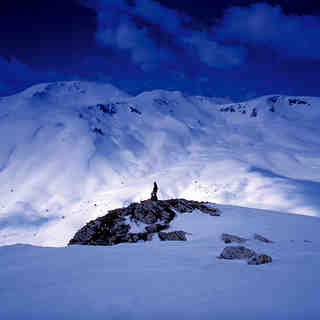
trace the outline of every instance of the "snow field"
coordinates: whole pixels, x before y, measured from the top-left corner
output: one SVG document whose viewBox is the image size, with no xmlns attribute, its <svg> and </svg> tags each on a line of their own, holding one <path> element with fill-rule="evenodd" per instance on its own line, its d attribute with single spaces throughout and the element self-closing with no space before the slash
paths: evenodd
<svg viewBox="0 0 320 320">
<path fill-rule="evenodd" d="M 0 246 L 0 299 L 1 303 L 0 314 L 1 319 L 11 320 L 30 319 L 115 319 L 119 320 L 176 318 L 187 319 L 280 319 L 318 319 L 319 310 L 318 297 L 320 278 L 317 271 L 320 266 L 320 244 L 318 233 L 320 222 L 318 218 L 271 212 L 253 209 L 219 205 L 223 216 L 213 217 L 196 212 L 183 214 L 172 224 L 172 229 L 180 228 L 193 234 L 187 242 L 163 242 L 157 241 L 133 244 L 123 244 L 111 247 L 96 247 L 74 246 L 62 248 L 35 247 L 28 245 Z M 231 233 L 251 239 L 244 245 L 261 253 L 266 253 L 274 257 L 271 264 L 256 266 L 247 265 L 246 261 L 234 261 L 220 260 L 216 258 L 226 245 L 219 239 L 223 232 Z M 253 233 L 261 234 L 276 242 L 268 244 L 252 239 Z"/>
</svg>

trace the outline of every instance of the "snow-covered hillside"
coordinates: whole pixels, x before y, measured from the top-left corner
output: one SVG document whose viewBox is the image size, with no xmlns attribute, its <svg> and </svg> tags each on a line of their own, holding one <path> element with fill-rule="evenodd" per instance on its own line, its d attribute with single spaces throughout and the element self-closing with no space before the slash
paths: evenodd
<svg viewBox="0 0 320 320">
<path fill-rule="evenodd" d="M 320 144 L 319 140 L 320 98 L 302 97 L 268 96 L 242 103 L 232 103 L 219 99 L 186 96 L 179 92 L 151 91 L 132 97 L 109 85 L 80 82 L 60 82 L 35 86 L 23 92 L 0 100 L 0 244 L 12 244 L 18 242 L 49 245 L 65 245 L 78 228 L 89 220 L 105 214 L 108 210 L 150 197 L 153 181 L 157 181 L 160 187 L 160 198 L 179 197 L 310 215 L 318 215 L 320 208 L 319 190 L 320 186 Z"/>
<path fill-rule="evenodd" d="M 239 319 L 284 320 L 319 319 L 319 310 L 318 296 L 320 280 L 318 271 L 320 267 L 320 242 L 319 237 L 320 219 L 306 216 L 271 212 L 225 205 L 217 205 L 221 212 L 221 216 L 200 215 L 196 212 L 183 214 L 175 222 L 174 228 L 182 228 L 193 235 L 185 242 L 162 242 L 158 241 L 121 244 L 112 247 L 72 246 L 64 248 L 33 247 L 28 245 L 0 246 L 0 302 L 0 318 L 8 320 L 30 319 L 35 320 L 80 319 L 140 320 L 147 319 L 196 319 L 207 320 L 215 319 L 228 320 Z M 248 238 L 245 246 L 273 257 L 272 263 L 257 266 L 249 265 L 243 260 L 226 260 L 216 259 L 226 245 L 221 239 L 221 235 L 225 232 Z M 259 233 L 273 241 L 273 243 L 264 243 L 253 238 L 253 233 Z"/>
</svg>

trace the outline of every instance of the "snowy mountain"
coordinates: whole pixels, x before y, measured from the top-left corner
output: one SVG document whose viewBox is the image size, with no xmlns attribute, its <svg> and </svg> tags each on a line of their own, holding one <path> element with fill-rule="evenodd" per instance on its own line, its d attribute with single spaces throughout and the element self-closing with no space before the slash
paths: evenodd
<svg viewBox="0 0 320 320">
<path fill-rule="evenodd" d="M 12 244 L 18 242 L 47 245 L 65 245 L 75 232 L 88 221 L 104 214 L 111 209 L 149 198 L 153 181 L 158 181 L 160 198 L 183 198 L 229 204 L 309 215 L 318 215 L 320 204 L 319 192 L 320 180 L 319 143 L 320 98 L 303 97 L 267 96 L 241 103 L 234 103 L 220 99 L 186 96 L 180 92 L 155 91 L 143 93 L 133 97 L 110 85 L 81 82 L 60 82 L 34 86 L 16 95 L 0 99 L 0 131 L 2 139 L 0 150 L 0 244 Z"/>
<path fill-rule="evenodd" d="M 177 230 L 181 228 L 191 234 L 187 241 L 172 241 L 164 242 L 156 241 L 120 244 L 116 246 L 71 246 L 63 248 L 34 247 L 29 245 L 0 246 L 0 297 L 1 303 L 0 318 L 8 320 L 25 319 L 41 320 L 74 319 L 100 319 L 104 318 L 112 320 L 171 319 L 196 319 L 207 320 L 215 318 L 223 320 L 244 319 L 281 320 L 285 319 L 298 320 L 304 319 L 315 320 L 319 318 L 319 307 L 318 296 L 320 281 L 319 273 L 320 263 L 319 218 L 236 207 L 228 205 L 217 205 L 222 215 L 216 216 L 195 212 L 183 213 L 174 221 L 172 227 Z M 272 256 L 273 262 L 262 265 L 248 265 L 245 260 L 226 260 L 217 258 L 227 245 L 221 239 L 222 233 L 229 233 L 248 239 L 244 245 L 250 249 Z M 274 242 L 266 243 L 255 239 L 254 233 L 260 234 Z"/>
</svg>

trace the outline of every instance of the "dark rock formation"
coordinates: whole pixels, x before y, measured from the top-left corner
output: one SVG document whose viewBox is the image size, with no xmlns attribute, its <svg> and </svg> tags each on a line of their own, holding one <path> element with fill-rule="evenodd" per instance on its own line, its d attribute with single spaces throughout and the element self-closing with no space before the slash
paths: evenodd
<svg viewBox="0 0 320 320">
<path fill-rule="evenodd" d="M 233 243 L 231 242 L 243 243 L 247 241 L 249 239 L 241 238 L 241 237 L 229 234 L 225 234 L 224 232 L 221 237 L 222 241 L 224 241 L 226 243 Z"/>
<path fill-rule="evenodd" d="M 274 103 L 278 102 L 278 101 L 280 97 L 281 96 L 274 96 L 270 98 L 269 97 L 269 101 L 272 103 Z"/>
<path fill-rule="evenodd" d="M 263 264 L 270 263 L 272 262 L 272 258 L 269 256 L 265 254 L 257 254 L 255 255 L 249 259 L 248 264 L 251 265 L 259 265 Z"/>
<path fill-rule="evenodd" d="M 179 230 L 181 231 L 176 231 L 165 233 L 167 232 L 159 232 L 159 239 L 162 241 L 185 241 L 187 240 L 186 235 L 187 233 L 183 231 Z"/>
<path fill-rule="evenodd" d="M 130 106 L 129 108 L 131 113 L 132 112 L 137 113 L 137 114 L 142 115 L 142 112 L 135 108 Z"/>
<path fill-rule="evenodd" d="M 143 233 L 129 233 L 128 235 L 128 239 L 130 239 L 126 242 L 137 242 L 140 240 L 147 241 L 151 241 L 153 238 L 153 234 L 151 233 L 145 232 Z M 125 242 L 127 241 L 123 241 Z"/>
<path fill-rule="evenodd" d="M 108 104 L 105 104 L 107 105 L 101 104 L 97 104 L 97 106 L 103 113 L 107 113 L 111 115 L 112 115 L 116 114 L 117 110 L 116 108 L 116 104 L 112 103 Z"/>
<path fill-rule="evenodd" d="M 155 233 L 165 230 L 169 229 L 170 225 L 168 224 L 155 224 L 145 227 L 145 230 L 149 233 Z"/>
<path fill-rule="evenodd" d="M 178 211 L 182 213 L 191 212 L 196 209 L 204 213 L 208 214 L 212 216 L 220 216 L 221 214 L 219 209 L 217 208 L 208 207 L 208 203 L 182 199 L 170 199 L 172 200 L 167 200 L 165 201 L 177 211 Z"/>
<path fill-rule="evenodd" d="M 291 106 L 296 104 L 300 104 L 301 106 L 301 104 L 306 105 L 307 103 L 308 102 L 298 99 L 288 99 L 289 105 Z"/>
<path fill-rule="evenodd" d="M 257 117 L 257 110 L 258 109 L 254 108 L 251 113 L 250 117 Z"/>
<path fill-rule="evenodd" d="M 267 243 L 272 243 L 274 242 L 258 234 L 254 234 L 254 239 L 260 241 Z"/>
<path fill-rule="evenodd" d="M 223 259 L 233 260 L 234 259 L 248 259 L 256 255 L 256 252 L 250 249 L 243 246 L 228 246 L 224 248 L 222 252 L 218 258 Z"/>
<path fill-rule="evenodd" d="M 104 136 L 104 131 L 103 133 L 102 129 L 98 128 L 94 128 L 93 132 L 94 132 L 103 136 Z"/>
<path fill-rule="evenodd" d="M 254 251 L 254 250 L 247 248 L 243 246 L 229 246 L 224 248 L 222 252 L 218 258 L 221 259 L 226 259 L 230 260 L 239 259 L 244 259 L 248 260 L 248 264 L 251 265 L 259 265 L 272 262 L 272 258 L 269 256 L 265 254 L 259 254 Z"/>
<path fill-rule="evenodd" d="M 207 203 L 187 200 L 183 199 L 173 199 L 169 200 L 162 200 L 156 201 L 148 200 L 137 203 L 133 203 L 127 207 L 109 211 L 106 215 L 88 223 L 76 233 L 74 237 L 70 240 L 69 245 L 77 244 L 86 245 L 113 245 L 126 242 L 148 241 L 152 240 L 153 234 L 168 229 L 171 221 L 176 217 L 176 212 L 185 213 L 191 212 L 196 209 L 201 213 L 208 214 L 212 216 L 220 216 L 220 211 L 216 208 L 209 207 Z M 145 232 L 137 233 L 130 232 L 132 225 L 140 225 L 145 224 Z"/>
</svg>

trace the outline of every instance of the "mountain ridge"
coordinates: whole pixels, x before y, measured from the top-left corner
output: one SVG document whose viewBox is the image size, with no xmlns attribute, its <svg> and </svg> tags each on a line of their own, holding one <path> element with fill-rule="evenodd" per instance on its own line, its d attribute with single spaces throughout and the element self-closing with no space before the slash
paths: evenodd
<svg viewBox="0 0 320 320">
<path fill-rule="evenodd" d="M 0 148 L 0 191 L 2 202 L 0 206 L 0 244 L 18 242 L 23 238 L 33 243 L 51 244 L 56 243 L 62 244 L 83 223 L 112 208 L 125 206 L 133 201 L 145 199 L 154 180 L 160 181 L 160 198 L 183 198 L 310 215 L 317 215 L 320 210 L 320 202 L 317 191 L 320 185 L 319 137 L 320 98 L 308 97 L 267 96 L 241 103 L 232 103 L 217 98 L 190 97 L 180 92 L 157 90 L 132 97 L 110 85 L 72 81 L 37 85 L 19 94 L 0 99 L 0 133 L 7 138 Z M 56 240 L 49 240 L 53 233 Z"/>
</svg>

